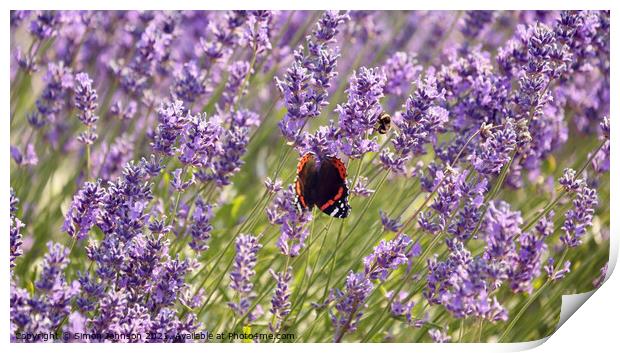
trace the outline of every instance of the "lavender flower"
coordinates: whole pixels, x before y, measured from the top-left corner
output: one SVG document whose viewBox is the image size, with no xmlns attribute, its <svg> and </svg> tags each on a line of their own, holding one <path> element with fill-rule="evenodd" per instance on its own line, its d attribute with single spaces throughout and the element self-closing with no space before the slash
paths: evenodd
<svg viewBox="0 0 620 353">
<path fill-rule="evenodd" d="M 283 190 L 275 197 L 274 203 L 266 210 L 269 222 L 280 226 L 280 237 L 278 238 L 277 245 L 282 254 L 291 257 L 297 257 L 305 245 L 305 241 L 309 234 L 309 232 L 305 225 L 311 220 L 311 213 L 307 212 L 299 212 L 295 203 L 295 193 L 292 186 Z"/>
<path fill-rule="evenodd" d="M 573 193 L 577 192 L 584 183 L 583 179 L 576 179 L 576 171 L 570 168 L 565 168 L 562 177 L 560 177 L 558 181 L 560 185 L 564 188 L 564 190 L 568 192 Z"/>
<path fill-rule="evenodd" d="M 461 241 L 465 242 L 471 237 L 477 226 L 482 216 L 482 210 L 481 210 L 487 188 L 488 182 L 485 177 L 478 182 L 473 182 L 469 183 L 461 181 L 459 186 L 460 192 L 463 196 L 464 199 L 462 208 L 459 209 L 453 221 L 449 226 L 449 233 L 453 235 Z"/>
<path fill-rule="evenodd" d="M 542 256 L 547 248 L 545 241 L 549 234 L 547 230 L 549 221 L 544 217 L 539 222 L 536 227 L 539 234 L 528 233 L 524 233 L 518 238 L 519 246 L 518 255 L 512 268 L 509 272 L 509 276 L 511 283 L 511 288 L 515 293 L 522 292 L 532 293 L 532 281 L 539 276 L 541 268 Z"/>
<path fill-rule="evenodd" d="M 555 262 L 554 258 L 550 257 L 547 264 L 544 269 L 548 276 L 551 281 L 557 281 L 563 279 L 570 271 L 571 261 L 565 261 L 562 268 L 555 270 Z"/>
<path fill-rule="evenodd" d="M 300 133 L 307 119 L 317 117 L 320 113 L 320 109 L 327 104 L 327 91 L 331 85 L 331 80 L 335 77 L 336 60 L 338 56 L 338 50 L 330 48 L 330 44 L 334 42 L 334 37 L 339 33 L 339 26 L 348 20 L 348 15 L 340 14 L 336 11 L 326 11 L 317 23 L 312 35 L 307 38 L 307 45 L 308 55 L 304 55 L 302 46 L 294 53 L 295 61 L 287 71 L 283 81 L 276 77 L 276 85 L 284 97 L 287 113 L 278 125 L 284 137 L 289 141 L 299 144 Z"/>
<path fill-rule="evenodd" d="M 407 173 L 406 166 L 406 162 L 410 159 L 409 156 L 404 157 L 400 157 L 389 151 L 385 149 L 380 152 L 380 161 L 382 168 L 388 171 L 397 175 L 402 175 Z"/>
<path fill-rule="evenodd" d="M 500 261 L 509 259 L 515 252 L 515 241 L 521 234 L 521 226 L 523 222 L 520 212 L 511 210 L 510 205 L 505 202 L 502 201 L 498 202 L 490 202 L 488 211 L 485 217 L 485 225 L 486 241 L 485 254 L 491 259 L 500 260 Z"/>
<path fill-rule="evenodd" d="M 171 94 L 177 99 L 190 103 L 194 102 L 207 92 L 207 90 L 204 84 L 204 75 L 193 60 L 184 64 L 179 72 L 175 74 L 175 80 Z"/>
<path fill-rule="evenodd" d="M 417 65 L 414 57 L 405 52 L 397 52 L 387 59 L 383 67 L 386 79 L 384 89 L 385 95 L 392 94 L 400 96 L 409 89 L 409 87 L 421 70 L 421 66 Z"/>
<path fill-rule="evenodd" d="M 427 143 L 435 142 L 436 134 L 444 129 L 444 125 L 448 120 L 448 111 L 434 104 L 439 103 L 444 99 L 445 91 L 438 89 L 436 77 L 433 75 L 428 75 L 424 81 L 419 80 L 416 90 L 406 101 L 402 115 L 402 119 L 394 122 L 399 130 L 394 138 L 392 142 L 397 153 L 402 156 L 418 156 L 426 153 L 425 147 Z"/>
<path fill-rule="evenodd" d="M 229 72 L 229 76 L 223 94 L 223 101 L 226 107 L 230 108 L 236 105 L 237 102 L 244 93 L 245 87 L 241 87 L 245 81 L 247 76 L 250 75 L 251 71 L 250 63 L 246 61 L 236 61 L 230 65 Z"/>
<path fill-rule="evenodd" d="M 588 187 L 583 183 L 577 192 L 577 196 L 573 201 L 573 207 L 566 213 L 566 217 L 563 225 L 561 229 L 564 233 L 560 238 L 563 243 L 570 247 L 574 247 L 579 246 L 582 242 L 582 237 L 585 235 L 587 227 L 591 225 L 593 215 L 598 204 L 597 194 L 595 190 Z"/>
<path fill-rule="evenodd" d="M 238 172 L 243 164 L 242 156 L 244 155 L 249 141 L 248 130 L 247 128 L 240 128 L 234 127 L 229 130 L 228 129 L 223 137 L 222 146 L 223 153 L 219 156 L 219 159 L 215 162 L 213 167 L 215 171 L 214 175 L 208 177 L 215 180 L 218 186 L 224 186 L 230 184 L 230 180 L 233 175 Z"/>
<path fill-rule="evenodd" d="M 17 165 L 29 165 L 33 166 L 38 164 L 38 157 L 35 148 L 34 144 L 30 143 L 26 146 L 26 148 L 24 153 L 21 152 L 18 147 L 11 145 L 10 148 L 11 157 Z"/>
<path fill-rule="evenodd" d="M 186 112 L 182 102 L 178 100 L 173 103 L 167 102 L 162 104 L 157 113 L 159 123 L 154 135 L 152 145 L 154 151 L 167 155 L 172 155 L 175 151 L 174 146 L 180 134 L 185 127 L 186 121 Z"/>
<path fill-rule="evenodd" d="M 60 17 L 60 13 L 57 11 L 37 11 L 35 18 L 30 23 L 29 31 L 38 39 L 43 40 L 49 38 L 56 34 L 61 22 Z"/>
<path fill-rule="evenodd" d="M 23 243 L 23 237 L 21 233 L 20 234 L 21 230 L 25 225 L 17 218 L 16 214 L 18 209 L 17 204 L 19 203 L 19 199 L 15 197 L 15 194 L 13 188 L 10 188 L 10 265 L 11 271 L 14 267 L 16 258 L 23 254 L 21 247 Z"/>
<path fill-rule="evenodd" d="M 100 181 L 95 182 L 86 182 L 83 187 L 75 196 L 67 213 L 65 219 L 63 226 L 63 231 L 67 232 L 71 237 L 80 240 L 86 238 L 92 227 L 96 224 L 99 213 L 99 208 L 103 200 L 105 194 L 100 185 Z"/>
<path fill-rule="evenodd" d="M 599 276 L 594 279 L 592 283 L 595 289 L 596 288 L 600 288 L 604 282 L 607 275 L 608 267 L 608 263 L 604 263 L 606 264 L 600 269 L 600 273 Z"/>
<path fill-rule="evenodd" d="M 330 311 L 330 315 L 332 323 L 335 328 L 335 338 L 342 337 L 344 333 L 356 331 L 357 324 L 363 313 L 360 309 L 364 307 L 369 296 L 373 289 L 373 283 L 362 273 L 355 273 L 350 270 L 345 280 L 344 291 L 337 289 L 330 294 L 330 299 L 336 303 L 335 307 L 336 313 Z"/>
<path fill-rule="evenodd" d="M 397 232 L 402 226 L 401 221 L 400 223 L 400 218 L 394 219 L 390 219 L 387 214 L 380 210 L 379 212 L 382 224 L 384 228 L 384 230 L 388 231 Z"/>
<path fill-rule="evenodd" d="M 207 242 L 211 235 L 210 233 L 213 228 L 211 225 L 211 221 L 213 217 L 212 205 L 207 204 L 199 197 L 196 201 L 194 211 L 192 215 L 192 222 L 189 229 L 192 239 L 189 244 L 192 249 L 199 253 L 208 250 Z"/>
<path fill-rule="evenodd" d="M 45 329 L 49 330 L 60 325 L 64 317 L 68 315 L 71 309 L 71 302 L 79 292 L 79 284 L 75 282 L 68 284 L 63 273 L 68 263 L 68 249 L 60 245 L 48 242 L 48 252 L 44 258 L 40 274 L 34 285 L 37 291 L 34 297 L 30 297 L 19 289 L 12 288 L 12 305 L 11 320 L 13 325 L 17 326 L 19 332 L 41 332 Z"/>
<path fill-rule="evenodd" d="M 352 190 L 352 193 L 358 196 L 363 197 L 367 197 L 374 193 L 375 191 L 376 190 L 369 189 L 368 186 L 368 178 L 366 177 L 359 177 L 359 178 L 356 183 Z"/>
<path fill-rule="evenodd" d="M 271 51 L 272 47 L 270 39 L 271 34 L 270 31 L 270 23 L 272 19 L 272 11 L 256 10 L 255 11 L 251 11 L 247 21 L 247 28 L 244 34 L 244 38 L 249 44 L 251 48 L 253 48 L 255 55 L 265 55 L 267 51 Z"/>
<path fill-rule="evenodd" d="M 461 30 L 464 36 L 471 40 L 477 38 L 487 24 L 491 22 L 493 18 L 493 11 L 484 11 L 479 10 L 475 11 L 467 11 L 465 19 Z"/>
<path fill-rule="evenodd" d="M 445 330 L 441 330 L 433 328 L 428 331 L 428 333 L 432 340 L 436 343 L 446 343 L 450 342 L 451 336 L 449 336 Z"/>
<path fill-rule="evenodd" d="M 374 127 L 381 110 L 380 100 L 383 95 L 383 91 L 385 83 L 385 74 L 377 68 L 368 69 L 363 67 L 351 76 L 348 92 L 348 99 L 345 104 L 337 106 L 336 111 L 339 115 L 339 126 L 343 136 L 341 143 L 342 152 L 346 155 L 352 158 L 359 158 L 369 152 L 378 152 L 378 145 L 375 140 L 368 140 L 367 135 Z"/>
<path fill-rule="evenodd" d="M 374 287 L 371 280 L 378 279 L 381 281 L 385 281 L 391 272 L 397 269 L 401 265 L 409 262 L 407 251 L 412 239 L 403 234 L 398 234 L 396 238 L 390 241 L 383 240 L 373 251 L 373 253 L 363 259 L 364 273 L 359 273 L 349 272 L 345 281 L 344 290 L 335 289 L 330 293 L 329 301 L 335 302 L 336 313 L 330 311 L 331 321 L 335 328 L 335 341 L 340 342 L 345 333 L 355 331 L 357 327 L 357 323 L 363 314 L 362 310 L 366 305 L 366 301 L 370 295 Z"/>
<path fill-rule="evenodd" d="M 92 82 L 87 73 L 82 72 L 75 75 L 75 81 L 74 89 L 75 95 L 75 105 L 79 112 L 78 118 L 89 129 L 78 137 L 79 141 L 85 144 L 92 144 L 97 137 L 94 131 L 94 126 L 98 119 L 98 117 L 95 112 L 98 107 L 97 101 L 98 97 L 96 92 L 92 87 Z"/>
<path fill-rule="evenodd" d="M 276 280 L 277 284 L 271 302 L 272 306 L 270 311 L 273 315 L 272 322 L 269 323 L 269 330 L 275 333 L 280 331 L 283 320 L 287 317 L 290 312 L 291 303 L 290 300 L 289 283 L 292 278 L 292 267 L 289 267 L 286 272 L 276 273 L 270 269 L 270 273 Z"/>
<path fill-rule="evenodd" d="M 442 305 L 457 318 L 465 318 L 471 316 L 476 316 L 491 321 L 504 321 L 508 318 L 506 309 L 497 301 L 495 297 L 490 297 L 490 292 L 496 288 L 496 282 L 498 268 L 483 257 L 472 258 L 471 253 L 457 240 L 446 241 L 450 252 L 445 262 L 439 262 L 436 257 L 428 260 L 428 267 L 427 284 L 424 294 L 429 303 Z"/>
<path fill-rule="evenodd" d="M 510 119 L 505 122 L 504 128 L 496 131 L 487 139 L 481 144 L 480 149 L 476 151 L 472 157 L 472 163 L 476 171 L 482 174 L 491 175 L 499 174 L 502 167 L 510 161 L 511 153 L 516 148 L 516 135 L 513 123 Z"/>
<path fill-rule="evenodd" d="M 398 295 L 398 297 L 393 300 L 390 309 L 392 315 L 398 317 L 404 316 L 408 323 L 413 323 L 412 314 L 412 310 L 415 305 L 415 301 L 404 301 L 409 295 L 406 291 L 401 291 Z M 388 292 L 386 295 L 387 298 L 392 298 L 395 294 L 392 292 Z"/>
<path fill-rule="evenodd" d="M 272 194 L 276 194 L 282 190 L 282 182 L 280 179 L 272 180 L 271 178 L 267 177 L 266 178 L 264 182 L 266 188 L 268 192 Z"/>
<path fill-rule="evenodd" d="M 363 259 L 365 274 L 369 279 L 374 280 L 378 279 L 382 281 L 385 281 L 390 272 L 396 269 L 401 265 L 407 263 L 408 259 L 406 255 L 406 251 L 412 240 L 407 236 L 399 233 L 395 239 L 388 241 L 382 240 L 375 248 L 372 254 L 371 254 Z"/>
<path fill-rule="evenodd" d="M 256 265 L 258 250 L 262 247 L 257 237 L 251 235 L 241 234 L 236 240 L 236 255 L 230 275 L 231 282 L 230 287 L 235 291 L 238 298 L 238 302 L 229 302 L 228 304 L 235 313 L 240 316 L 245 315 L 249 309 L 254 296 L 252 292 L 253 288 L 252 278 L 255 274 L 254 269 Z"/>
</svg>

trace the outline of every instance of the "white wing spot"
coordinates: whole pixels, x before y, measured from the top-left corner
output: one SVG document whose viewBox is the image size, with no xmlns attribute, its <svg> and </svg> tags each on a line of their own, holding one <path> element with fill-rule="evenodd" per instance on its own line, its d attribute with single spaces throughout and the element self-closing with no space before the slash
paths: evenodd
<svg viewBox="0 0 620 353">
<path fill-rule="evenodd" d="M 339 208 L 337 206 L 330 214 L 331 217 L 333 217 L 339 212 Z"/>
</svg>

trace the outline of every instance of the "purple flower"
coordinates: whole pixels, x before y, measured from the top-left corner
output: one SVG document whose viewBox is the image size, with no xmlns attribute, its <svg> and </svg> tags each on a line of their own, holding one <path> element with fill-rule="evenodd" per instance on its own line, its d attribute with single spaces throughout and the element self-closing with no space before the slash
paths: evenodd
<svg viewBox="0 0 620 353">
<path fill-rule="evenodd" d="M 544 269 L 548 276 L 551 281 L 557 281 L 563 279 L 570 271 L 571 261 L 565 261 L 562 268 L 555 270 L 555 260 L 551 256 L 548 260 L 548 264 L 544 268 Z"/>
<path fill-rule="evenodd" d="M 335 328 L 335 338 L 342 337 L 344 333 L 356 331 L 357 324 L 363 313 L 361 309 L 366 306 L 366 301 L 373 289 L 373 284 L 364 273 L 355 273 L 350 270 L 345 280 L 345 285 L 342 291 L 337 289 L 330 294 L 330 299 L 334 301 L 336 312 L 329 311 L 332 323 Z"/>
<path fill-rule="evenodd" d="M 501 171 L 502 167 L 510 161 L 511 153 L 516 148 L 516 135 L 512 121 L 508 119 L 505 124 L 503 129 L 498 129 L 480 145 L 480 149 L 475 151 L 472 157 L 472 163 L 476 171 L 482 174 L 489 175 L 497 175 Z"/>
<path fill-rule="evenodd" d="M 78 119 L 87 127 L 87 131 L 80 134 L 78 138 L 79 141 L 85 144 L 92 144 L 97 137 L 94 131 L 95 125 L 99 117 L 95 114 L 98 107 L 97 101 L 98 97 L 96 92 L 92 87 L 92 82 L 87 73 L 82 72 L 75 75 L 75 82 L 74 86 L 75 98 L 75 104 L 76 108 L 79 112 Z"/>
<path fill-rule="evenodd" d="M 23 254 L 21 247 L 23 243 L 23 237 L 21 233 L 20 234 L 21 230 L 25 225 L 17 218 L 16 214 L 18 209 L 17 204 L 19 203 L 19 199 L 15 195 L 13 188 L 11 186 L 10 191 L 10 265 L 11 271 L 15 265 L 15 259 Z"/>
<path fill-rule="evenodd" d="M 198 67 L 194 61 L 191 61 L 184 64 L 180 70 L 174 75 L 174 82 L 171 94 L 177 99 L 190 103 L 194 102 L 207 92 L 204 82 L 205 82 L 204 74 Z"/>
<path fill-rule="evenodd" d="M 338 56 L 338 49 L 332 49 L 329 45 L 335 41 L 334 37 L 338 34 L 340 25 L 348 20 L 348 14 L 340 14 L 336 11 L 326 11 L 318 21 L 312 34 L 307 39 L 307 55 L 304 54 L 304 48 L 300 47 L 294 54 L 295 61 L 287 71 L 282 81 L 276 77 L 276 85 L 284 97 L 285 106 L 288 112 L 278 124 L 284 137 L 291 142 L 300 143 L 300 133 L 306 123 L 306 119 L 319 116 L 321 108 L 327 104 L 327 91 L 331 85 L 331 81 L 336 75 L 336 60 Z"/>
<path fill-rule="evenodd" d="M 38 164 L 38 156 L 37 156 L 34 144 L 30 143 L 27 146 L 24 154 L 20 151 L 18 147 L 11 145 L 10 150 L 11 156 L 17 165 L 31 165 L 33 166 Z"/>
<path fill-rule="evenodd" d="M 576 179 L 576 171 L 570 168 L 565 168 L 562 176 L 558 179 L 559 184 L 563 187 L 565 191 L 572 193 L 576 193 L 585 182 L 581 179 Z"/>
<path fill-rule="evenodd" d="M 270 331 L 275 333 L 280 331 L 283 320 L 287 317 L 290 312 L 291 303 L 290 300 L 289 283 L 292 278 L 292 267 L 289 267 L 286 272 L 277 273 L 270 269 L 269 271 L 276 281 L 276 287 L 271 302 L 272 306 L 270 310 L 274 317 L 274 319 L 268 325 Z"/>
<path fill-rule="evenodd" d="M 451 338 L 451 336 L 449 336 L 445 330 L 440 330 L 435 328 L 428 330 L 428 333 L 434 343 L 449 343 Z"/>
<path fill-rule="evenodd" d="M 424 81 L 419 80 L 415 92 L 409 96 L 405 104 L 402 114 L 402 118 L 395 121 L 398 131 L 392 142 L 397 153 L 402 156 L 417 156 L 426 154 L 426 144 L 435 142 L 437 133 L 441 132 L 448 120 L 448 111 L 434 104 L 439 103 L 444 99 L 445 90 L 439 90 L 435 75 L 429 75 Z"/>
<path fill-rule="evenodd" d="M 367 134 L 375 127 L 377 119 L 381 111 L 380 99 L 383 97 L 383 91 L 385 83 L 385 74 L 377 68 L 369 68 L 362 67 L 356 72 L 352 74 L 348 91 L 348 99 L 346 103 L 337 106 L 336 111 L 339 115 L 339 126 L 343 137 L 341 141 L 343 153 L 352 158 L 361 158 L 365 153 L 378 151 L 378 145 L 375 140 L 369 140 Z"/>
<path fill-rule="evenodd" d="M 256 10 L 255 11 L 251 11 L 247 21 L 247 27 L 243 38 L 248 42 L 249 46 L 253 49 L 256 55 L 263 55 L 272 49 L 270 38 L 271 34 L 270 29 L 270 23 L 272 19 L 272 11 Z"/>
<path fill-rule="evenodd" d="M 60 13 L 59 11 L 37 11 L 34 19 L 30 23 L 29 29 L 31 34 L 35 36 L 37 39 L 42 40 L 49 38 L 56 34 L 61 24 Z"/>
<path fill-rule="evenodd" d="M 486 178 L 482 178 L 481 181 L 468 183 L 464 181 L 459 182 L 459 188 L 464 200 L 462 208 L 459 209 L 448 229 L 450 233 L 463 242 L 467 241 L 471 236 L 478 224 L 482 215 L 482 210 L 481 210 L 487 188 L 488 182 Z"/>
<path fill-rule="evenodd" d="M 403 175 L 407 173 L 406 166 L 406 162 L 411 158 L 408 156 L 404 157 L 400 157 L 391 152 L 390 153 L 387 149 L 383 149 L 380 153 L 379 157 L 382 168 L 388 171 L 397 175 Z"/>
<path fill-rule="evenodd" d="M 379 213 L 384 229 L 384 230 L 394 232 L 398 232 L 398 231 L 402 225 L 399 218 L 394 219 L 390 219 L 387 214 L 380 210 L 379 209 Z"/>
<path fill-rule="evenodd" d="M 358 196 L 363 197 L 367 197 L 371 195 L 371 194 L 375 192 L 375 190 L 369 189 L 368 186 L 368 178 L 366 177 L 359 177 L 355 185 L 352 190 L 352 193 Z"/>
<path fill-rule="evenodd" d="M 210 233 L 213 228 L 211 225 L 211 221 L 213 216 L 212 206 L 204 203 L 204 202 L 199 196 L 195 203 L 195 208 L 192 217 L 192 222 L 190 225 L 189 229 L 192 239 L 189 244 L 192 249 L 199 253 L 208 250 L 207 242 L 211 235 Z"/>
<path fill-rule="evenodd" d="M 219 117 L 215 116 L 207 119 L 206 115 L 194 115 L 188 114 L 185 120 L 184 130 L 179 140 L 178 158 L 183 164 L 196 166 L 206 168 L 212 167 L 214 158 L 215 158 L 224 152 L 221 140 L 223 136 L 224 130 L 222 126 Z"/>
<path fill-rule="evenodd" d="M 484 223 L 486 247 L 485 248 L 485 255 L 492 259 L 501 261 L 510 258 L 515 252 L 515 241 L 521 234 L 521 226 L 523 222 L 519 211 L 512 211 L 509 204 L 503 201 L 497 202 L 490 202 Z"/>
<path fill-rule="evenodd" d="M 218 156 L 218 160 L 213 163 L 214 173 L 206 179 L 214 179 L 218 186 L 223 186 L 231 184 L 231 177 L 238 172 L 243 164 L 242 158 L 245 153 L 249 139 L 249 130 L 245 128 L 232 127 L 231 129 L 227 130 L 222 138 L 222 154 Z"/>
<path fill-rule="evenodd" d="M 236 248 L 236 254 L 230 276 L 231 281 L 230 286 L 238 297 L 238 302 L 228 302 L 235 314 L 241 316 L 246 314 L 254 297 L 252 292 L 253 288 L 252 278 L 254 277 L 255 273 L 254 269 L 256 265 L 258 250 L 262 247 L 257 237 L 251 235 L 241 234 L 236 240 L 235 244 Z"/>
<path fill-rule="evenodd" d="M 573 206 L 566 214 L 564 223 L 561 229 L 564 233 L 560 238 L 563 243 L 570 247 L 574 247 L 579 246 L 582 242 L 582 238 L 585 234 L 587 229 L 592 223 L 592 219 L 596 208 L 598 204 L 597 194 L 596 190 L 589 188 L 583 183 L 579 189 L 573 202 Z"/>
<path fill-rule="evenodd" d="M 485 26 L 491 22 L 493 18 L 493 11 L 484 11 L 479 10 L 475 11 L 467 11 L 466 15 L 461 31 L 465 37 L 466 37 L 470 40 L 477 38 L 483 30 Z"/>
<path fill-rule="evenodd" d="M 178 138 L 184 129 L 187 122 L 186 112 L 182 102 L 178 100 L 173 103 L 167 102 L 162 104 L 157 113 L 159 123 L 153 137 L 153 141 L 151 144 L 154 151 L 167 155 L 173 155 L 175 151 L 174 147 Z"/>
<path fill-rule="evenodd" d="M 179 169 L 174 170 L 172 173 L 173 177 L 171 182 L 170 184 L 173 188 L 175 190 L 181 192 L 185 191 L 188 187 L 194 184 L 195 180 L 193 173 L 189 179 L 184 181 L 183 178 L 185 177 L 183 174 L 184 170 L 179 168 Z"/>
<path fill-rule="evenodd" d="M 222 98 L 225 105 L 226 109 L 231 109 L 244 94 L 245 87 L 241 87 L 245 81 L 247 76 L 250 75 L 251 71 L 250 63 L 246 61 L 236 61 L 230 65 L 228 81 L 226 83 Z"/>
<path fill-rule="evenodd" d="M 311 220 L 311 212 L 299 212 L 296 203 L 296 196 L 292 185 L 277 194 L 271 206 L 266 210 L 268 219 L 271 224 L 276 224 L 280 226 L 280 235 L 276 244 L 283 255 L 294 257 L 298 256 L 300 252 L 305 246 L 305 241 L 309 234 L 306 224 Z"/>
<path fill-rule="evenodd" d="M 268 192 L 272 194 L 276 194 L 282 190 L 282 182 L 279 178 L 274 181 L 272 181 L 272 179 L 268 177 L 265 178 L 264 184 Z"/>
<path fill-rule="evenodd" d="M 99 181 L 95 182 L 86 182 L 74 197 L 70 207 L 66 215 L 62 229 L 66 232 L 73 238 L 80 240 L 86 238 L 91 229 L 97 222 L 97 218 L 99 215 L 100 209 L 105 193 L 101 187 Z"/>
<path fill-rule="evenodd" d="M 80 111 L 80 115 L 78 117 L 82 123 L 89 127 L 92 127 L 98 119 L 95 112 L 98 106 L 97 100 L 98 98 L 97 94 L 92 87 L 92 82 L 87 73 L 82 72 L 75 75 L 75 82 L 74 86 L 75 98 L 75 106 Z"/>
<path fill-rule="evenodd" d="M 539 276 L 541 268 L 541 258 L 547 248 L 545 242 L 548 235 L 546 231 L 547 219 L 543 217 L 537 225 L 536 230 L 544 230 L 538 234 L 528 233 L 524 233 L 518 238 L 519 247 L 513 268 L 509 272 L 509 277 L 511 288 L 515 293 L 524 292 L 531 293 L 533 288 L 532 284 L 535 278 Z"/>
<path fill-rule="evenodd" d="M 600 124 L 601 130 L 604 138 L 608 140 L 609 140 L 610 136 L 610 119 L 606 116 L 605 116 Z"/>
<path fill-rule="evenodd" d="M 373 253 L 363 259 L 365 274 L 369 279 L 374 280 L 378 279 L 382 281 L 386 280 L 390 272 L 398 268 L 399 266 L 408 262 L 408 258 L 406 254 L 408 246 L 411 244 L 411 239 L 407 236 L 399 233 L 395 239 L 388 241 L 382 240 L 374 249 Z"/>
<path fill-rule="evenodd" d="M 404 316 L 408 323 L 412 323 L 412 310 L 415 305 L 415 301 L 404 301 L 410 294 L 402 290 L 398 295 L 392 302 L 390 309 L 392 315 L 397 317 Z M 387 298 L 392 298 L 395 294 L 392 292 L 388 292 L 386 295 Z"/>
<path fill-rule="evenodd" d="M 606 264 L 600 269 L 600 273 L 599 276 L 594 279 L 592 283 L 595 289 L 596 288 L 600 288 L 604 282 L 607 275 L 608 269 L 608 263 L 604 263 Z"/>
<path fill-rule="evenodd" d="M 386 79 L 384 88 L 384 92 L 386 95 L 393 94 L 397 96 L 400 96 L 409 90 L 409 86 L 413 83 L 414 79 L 420 72 L 422 68 L 416 61 L 414 57 L 405 52 L 397 52 L 387 59 L 383 67 Z"/>
<path fill-rule="evenodd" d="M 606 141 L 603 146 L 592 159 L 592 166 L 595 172 L 601 174 L 610 171 L 610 141 Z M 591 153 L 587 155 L 591 158 Z"/>
<path fill-rule="evenodd" d="M 49 250 L 44 258 L 41 271 L 39 278 L 34 284 L 36 289 L 40 291 L 43 298 L 39 298 L 42 304 L 47 310 L 46 314 L 50 320 L 53 326 L 59 325 L 64 317 L 70 312 L 72 299 L 79 291 L 79 286 L 76 282 L 70 285 L 66 283 L 65 277 L 63 272 L 69 262 L 68 256 L 69 250 L 61 245 L 50 242 L 47 245 Z"/>
<path fill-rule="evenodd" d="M 457 318 L 465 318 L 471 316 L 480 317 L 490 321 L 507 320 L 507 312 L 497 301 L 495 297 L 490 298 L 488 293 L 497 287 L 498 270 L 498 266 L 491 263 L 483 257 L 474 258 L 459 240 L 448 240 L 447 244 L 450 251 L 447 259 L 443 262 L 439 262 L 436 257 L 428 260 L 428 267 L 427 284 L 423 294 L 430 304 L 442 305 Z"/>
</svg>

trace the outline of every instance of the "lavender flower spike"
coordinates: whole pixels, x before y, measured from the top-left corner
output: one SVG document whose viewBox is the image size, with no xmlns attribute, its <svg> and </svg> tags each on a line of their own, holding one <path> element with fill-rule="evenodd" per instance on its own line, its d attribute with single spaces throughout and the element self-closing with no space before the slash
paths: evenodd
<svg viewBox="0 0 620 353">
<path fill-rule="evenodd" d="M 291 303 L 290 300 L 289 283 L 292 278 L 292 267 L 289 267 L 286 272 L 276 273 L 270 269 L 269 272 L 275 278 L 277 283 L 275 291 L 271 301 L 272 306 L 270 311 L 273 315 L 273 319 L 268 326 L 270 331 L 275 333 L 280 331 L 283 320 L 287 317 L 290 312 Z"/>
<path fill-rule="evenodd" d="M 246 314 L 250 307 L 252 298 L 254 299 L 252 278 L 254 277 L 255 273 L 254 269 L 256 265 L 258 251 L 262 246 L 259 242 L 257 237 L 251 235 L 241 234 L 237 239 L 235 244 L 236 248 L 236 254 L 230 276 L 231 281 L 230 286 L 238 297 L 238 302 L 230 302 L 229 305 L 236 315 L 242 316 Z"/>
<path fill-rule="evenodd" d="M 96 92 L 92 87 L 92 82 L 87 73 L 82 72 L 77 74 L 75 77 L 74 93 L 75 91 L 75 105 L 79 112 L 78 118 L 83 124 L 87 126 L 88 130 L 80 135 L 77 139 L 84 144 L 92 144 L 97 137 L 94 131 L 94 126 L 98 119 L 96 112 L 98 105 L 97 101 L 98 97 Z"/>
<path fill-rule="evenodd" d="M 587 227 L 591 226 L 594 212 L 598 204 L 597 194 L 595 190 L 586 186 L 584 182 L 577 192 L 577 196 L 573 201 L 573 207 L 566 214 L 565 221 L 561 229 L 564 233 L 560 238 L 563 243 L 570 247 L 576 247 L 582 243 L 582 237 L 585 235 Z"/>
<path fill-rule="evenodd" d="M 96 224 L 100 206 L 103 200 L 105 193 L 101 187 L 99 181 L 95 182 L 86 182 L 83 187 L 75 196 L 67 213 L 65 219 L 62 229 L 72 237 L 80 240 L 85 238 L 92 227 Z"/>
<path fill-rule="evenodd" d="M 15 196 L 13 189 L 11 187 L 10 192 L 10 267 L 12 270 L 15 265 L 15 259 L 20 256 L 23 252 L 21 248 L 22 244 L 23 244 L 22 235 L 20 232 L 24 225 L 16 216 L 17 209 L 17 205 L 19 201 Z"/>
</svg>

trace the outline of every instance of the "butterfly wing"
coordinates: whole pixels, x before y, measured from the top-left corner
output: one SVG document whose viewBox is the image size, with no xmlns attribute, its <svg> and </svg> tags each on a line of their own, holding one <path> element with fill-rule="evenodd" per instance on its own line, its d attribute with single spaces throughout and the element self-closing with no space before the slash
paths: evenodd
<svg viewBox="0 0 620 353">
<path fill-rule="evenodd" d="M 346 182 L 346 178 L 347 174 L 346 167 L 342 161 L 335 157 L 327 157 L 321 164 L 317 175 L 315 193 L 313 196 L 317 206 L 323 212 L 333 217 L 340 218 L 346 218 L 350 212 L 350 207 L 348 203 L 348 199 L 349 191 Z"/>
<path fill-rule="evenodd" d="M 307 153 L 300 158 L 297 167 L 297 175 L 295 181 L 296 204 L 299 211 L 310 209 L 315 203 L 313 188 L 315 188 L 316 180 L 316 156 L 312 153 Z"/>
</svg>

